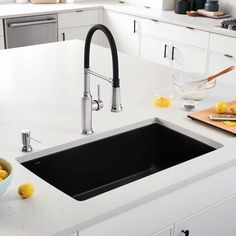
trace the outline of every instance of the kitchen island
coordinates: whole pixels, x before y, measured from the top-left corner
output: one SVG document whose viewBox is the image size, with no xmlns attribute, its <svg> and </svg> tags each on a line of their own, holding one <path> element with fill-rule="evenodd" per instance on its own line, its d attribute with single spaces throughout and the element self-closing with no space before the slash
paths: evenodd
<svg viewBox="0 0 236 236">
<path fill-rule="evenodd" d="M 0 133 L 1 147 L 0 156 L 8 160 L 13 164 L 14 174 L 11 185 L 7 191 L 0 199 L 0 235 L 9 236 L 21 235 L 26 236 L 41 235 L 69 235 L 79 231 L 79 235 L 96 235 L 88 231 L 97 223 L 114 219 L 120 217 L 125 220 L 129 212 L 155 201 L 161 201 L 162 206 L 169 206 L 165 214 L 160 211 L 155 230 L 149 224 L 146 236 L 164 228 L 197 212 L 232 196 L 236 193 L 235 184 L 236 145 L 235 137 L 187 118 L 187 112 L 183 110 L 181 100 L 177 97 L 170 108 L 155 108 L 152 103 L 152 93 L 162 94 L 168 92 L 173 92 L 172 77 L 174 71 L 169 68 L 145 61 L 137 57 L 119 53 L 119 58 L 122 102 L 124 109 L 121 113 L 111 113 L 109 109 L 111 97 L 111 89 L 108 83 L 91 77 L 91 87 L 92 93 L 96 98 L 96 87 L 97 83 L 101 84 L 101 92 L 104 103 L 104 109 L 93 113 L 93 124 L 94 134 L 90 136 L 81 135 L 81 114 L 80 101 L 83 90 L 83 52 L 84 42 L 77 40 L 0 51 L 0 67 L 1 71 L 0 88 Z M 175 129 L 212 146 L 218 150 L 141 179 L 84 201 L 77 201 L 58 190 L 41 179 L 25 168 L 19 163 L 53 151 L 57 151 L 105 137 L 123 131 L 150 123 L 155 121 Z M 91 49 L 91 69 L 106 76 L 111 77 L 111 67 L 110 50 L 93 45 Z M 235 100 L 235 88 L 219 82 L 208 98 L 200 103 L 199 109 L 212 106 L 218 101 L 223 99 L 227 101 Z M 27 155 L 21 152 L 21 136 L 19 132 L 23 129 L 30 129 L 32 137 L 42 142 L 40 143 L 32 141 L 33 153 Z M 21 200 L 17 194 L 17 187 L 24 182 L 32 182 L 35 187 L 35 194 L 31 199 Z M 128 234 L 126 230 L 131 222 L 126 221 L 116 234 L 108 231 L 107 235 L 137 235 L 145 235 L 140 231 L 134 234 Z M 173 199 L 176 193 L 181 197 Z M 97 235 L 106 235 L 101 233 L 97 229 Z M 139 228 L 135 220 L 132 224 Z M 205 190 L 203 194 L 201 187 Z"/>
</svg>

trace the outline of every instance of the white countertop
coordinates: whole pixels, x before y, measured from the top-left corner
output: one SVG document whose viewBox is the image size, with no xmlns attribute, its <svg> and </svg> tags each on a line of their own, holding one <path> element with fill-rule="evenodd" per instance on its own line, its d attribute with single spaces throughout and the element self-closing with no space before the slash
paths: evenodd
<svg viewBox="0 0 236 236">
<path fill-rule="evenodd" d="M 169 92 L 173 89 L 171 80 L 173 72 L 171 69 L 120 53 L 119 58 L 123 112 L 117 114 L 109 112 L 111 87 L 107 82 L 99 81 L 102 87 L 102 96 L 105 106 L 103 110 L 93 113 L 93 126 L 95 133 L 91 136 L 84 136 L 80 134 L 81 129 L 80 120 L 80 98 L 82 94 L 83 80 L 83 42 L 78 40 L 12 49 L 0 51 L 0 69 L 1 73 L 0 88 L 0 133 L 1 147 L 0 156 L 6 158 L 14 164 L 14 174 L 12 182 L 7 191 L 0 198 L 0 235 L 8 236 L 19 235 L 29 236 L 40 235 L 66 235 L 110 217 L 136 205 L 157 197 L 179 188 L 236 164 L 236 141 L 234 136 L 193 121 L 186 117 L 187 113 L 182 110 L 180 99 L 175 99 L 171 107 L 166 109 L 156 108 L 152 105 L 151 94 Z M 185 133 L 216 147 L 225 146 L 218 150 L 144 178 L 129 184 L 81 202 L 75 200 L 56 189 L 33 174 L 16 161 L 16 157 L 25 160 L 39 156 L 41 152 L 46 153 L 69 147 L 112 134 L 117 129 L 121 131 L 133 126 L 137 123 L 144 124 L 155 119 L 166 124 L 175 127 Z M 100 73 L 110 76 L 111 60 L 109 50 L 93 45 L 91 49 L 91 68 Z M 229 101 L 235 99 L 235 88 L 220 83 L 206 100 L 201 102 L 199 109 L 213 105 L 218 101 L 222 99 Z M 20 129 L 31 129 L 33 138 L 40 140 L 41 144 L 32 141 L 34 152 L 28 155 L 21 153 Z M 17 187 L 24 182 L 33 182 L 36 191 L 32 198 L 22 201 L 17 194 Z M 97 79 L 91 78 L 92 91 L 95 96 Z"/>
<path fill-rule="evenodd" d="M 125 14 L 129 14 L 142 17 L 147 18 L 155 19 L 164 22 L 174 24 L 182 26 L 190 27 L 201 30 L 233 37 L 236 37 L 236 31 L 231 31 L 223 29 L 219 27 L 223 19 L 217 20 L 204 17 L 191 17 L 184 15 L 180 15 L 176 14 L 172 11 L 162 11 L 155 9 L 148 9 L 137 5 L 131 4 L 122 4 L 117 1 L 95 0 L 89 0 L 76 3 L 64 4 L 33 4 L 29 3 L 25 4 L 0 4 L 0 18 L 15 17 L 36 14 L 44 14 L 58 12 L 66 12 L 76 10 L 87 9 L 102 8 L 109 10 L 120 12 Z"/>
</svg>

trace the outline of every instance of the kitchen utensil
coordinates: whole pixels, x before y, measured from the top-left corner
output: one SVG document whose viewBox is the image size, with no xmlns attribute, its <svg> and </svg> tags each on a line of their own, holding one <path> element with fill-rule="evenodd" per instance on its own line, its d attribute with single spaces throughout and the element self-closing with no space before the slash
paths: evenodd
<svg viewBox="0 0 236 236">
<path fill-rule="evenodd" d="M 236 135 L 236 126 L 231 126 L 231 127 L 224 124 L 223 121 L 215 121 L 210 119 L 209 116 L 210 115 L 214 114 L 219 115 L 217 114 L 216 113 L 214 107 L 212 107 L 201 111 L 195 112 L 188 114 L 188 117 L 192 119 L 200 121 L 206 124 L 208 124 L 226 131 L 231 133 L 232 134 Z M 229 107 L 235 104 L 236 104 L 236 100 L 228 103 L 227 103 Z M 230 115 L 229 112 L 228 115 Z"/>
<path fill-rule="evenodd" d="M 215 87 L 216 81 L 217 80 L 213 80 L 205 84 L 199 88 L 196 86 L 192 86 L 191 83 L 201 80 L 201 79 L 203 76 L 202 75 L 184 72 L 180 72 L 173 75 L 173 81 L 174 87 L 177 92 L 181 97 L 183 99 L 188 100 L 199 101 L 205 98 L 209 93 L 211 89 Z M 190 85 L 190 86 L 187 85 L 191 84 Z"/>
<path fill-rule="evenodd" d="M 187 84 L 188 88 L 189 87 L 193 86 L 191 87 L 201 88 L 207 83 L 218 77 L 231 71 L 234 70 L 235 67 L 233 66 L 231 66 L 213 75 L 208 77 L 205 79 L 200 80 L 198 81 L 194 81 Z"/>
<path fill-rule="evenodd" d="M 226 114 L 222 115 L 218 115 L 212 114 L 208 116 L 210 117 L 209 118 L 212 120 L 219 121 L 236 121 L 236 115 L 224 115 Z"/>
<path fill-rule="evenodd" d="M 4 180 L 0 181 L 0 195 L 4 193 L 7 189 L 11 181 L 13 172 L 11 164 L 9 162 L 2 158 L 0 158 L 0 165 L 9 173 L 8 178 L 7 176 Z"/>
</svg>

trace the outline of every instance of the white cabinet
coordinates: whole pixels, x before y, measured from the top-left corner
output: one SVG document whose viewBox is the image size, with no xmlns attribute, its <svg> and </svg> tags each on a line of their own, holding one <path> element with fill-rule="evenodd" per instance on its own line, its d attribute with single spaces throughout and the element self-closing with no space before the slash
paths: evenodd
<svg viewBox="0 0 236 236">
<path fill-rule="evenodd" d="M 210 38 L 209 47 L 210 51 L 209 52 L 208 73 L 209 74 L 213 74 L 218 72 L 221 70 L 226 69 L 224 68 L 234 65 L 236 68 L 236 38 L 233 38 L 225 36 L 215 34 L 211 34 Z M 236 70 L 233 71 L 222 76 L 221 82 L 227 84 L 236 86 Z"/>
<path fill-rule="evenodd" d="M 168 24 L 153 20 L 141 19 L 140 22 L 140 56 L 145 59 L 150 61 L 169 66 L 175 69 L 192 72 L 199 73 L 206 73 L 207 57 L 207 50 L 209 35 L 208 33 L 190 29 L 183 27 Z"/>
<path fill-rule="evenodd" d="M 230 55 L 225 55 L 217 53 L 211 52 L 209 54 L 209 60 L 208 73 L 209 75 L 214 74 L 226 68 L 227 67 L 232 66 L 232 65 L 236 67 L 236 59 L 234 56 Z M 220 79 L 222 83 L 229 84 L 227 85 L 232 85 L 236 86 L 236 70 L 231 71 L 231 72 L 221 76 L 222 78 Z"/>
<path fill-rule="evenodd" d="M 161 39 L 157 39 L 150 37 L 142 36 L 140 40 L 140 53 L 141 57 L 147 60 L 160 64 L 168 66 L 170 65 L 170 56 L 169 58 L 171 47 L 169 43 L 170 42 Z"/>
<path fill-rule="evenodd" d="M 104 11 L 104 22 L 111 32 L 115 40 L 117 47 L 118 50 L 129 54 L 138 56 L 139 52 L 139 18 L 135 17 L 110 11 Z"/>
<path fill-rule="evenodd" d="M 187 71 L 195 73 L 199 73 L 203 74 L 206 72 L 207 58 L 207 52 L 206 50 L 197 48 L 190 46 L 178 44 L 172 44 L 170 59 L 171 57 L 171 64 L 172 68 L 184 71 Z"/>
<path fill-rule="evenodd" d="M 142 36 L 140 42 L 140 53 L 141 57 L 147 60 L 171 67 L 175 69 L 192 72 L 201 73 L 206 73 L 207 57 L 207 51 L 204 49 L 196 48 L 191 46 L 175 43 L 162 39 L 156 39 L 151 36 Z"/>
<path fill-rule="evenodd" d="M 59 29 L 59 41 L 62 41 L 76 39 L 85 40 L 86 37 L 88 32 L 91 27 L 92 26 L 80 26 L 82 27 L 69 28 L 63 29 Z M 99 35 L 95 32 L 94 36 L 93 34 L 92 42 L 98 44 L 99 42 Z"/>
<path fill-rule="evenodd" d="M 5 48 L 4 43 L 4 37 L 2 36 L 0 36 L 0 50 Z"/>
<path fill-rule="evenodd" d="M 75 39 L 85 40 L 87 33 L 92 26 L 99 23 L 100 21 L 100 10 L 79 10 L 74 12 L 60 13 L 58 15 L 58 35 L 59 41 L 61 41 Z M 99 34 L 96 32 L 93 38 L 91 42 L 99 44 L 100 43 L 99 38 Z"/>
<path fill-rule="evenodd" d="M 151 235 L 152 236 L 172 236 L 174 232 L 173 226 L 169 227 L 168 227 L 158 232 Z"/>
<path fill-rule="evenodd" d="M 236 216 L 236 197 L 235 197 L 220 203 L 207 209 L 186 219 L 179 223 L 175 224 L 175 231 L 174 236 L 181 236 L 188 235 L 187 232 L 189 233 L 189 236 L 236 236 L 236 226 L 235 222 Z"/>
<path fill-rule="evenodd" d="M 2 19 L 0 19 L 0 49 L 4 49 L 5 48 L 4 41 L 4 32 Z"/>
</svg>

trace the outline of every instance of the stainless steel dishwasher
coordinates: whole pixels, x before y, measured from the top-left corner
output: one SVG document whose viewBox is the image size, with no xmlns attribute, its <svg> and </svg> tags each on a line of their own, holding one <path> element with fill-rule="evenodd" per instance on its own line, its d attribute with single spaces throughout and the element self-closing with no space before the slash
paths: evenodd
<svg viewBox="0 0 236 236">
<path fill-rule="evenodd" d="M 57 14 L 51 14 L 49 15 L 44 15 L 32 16 L 12 18 L 8 18 L 4 19 L 4 26 L 5 44 L 5 48 L 12 48 L 24 46 L 54 42 L 58 41 L 58 25 Z"/>
</svg>

